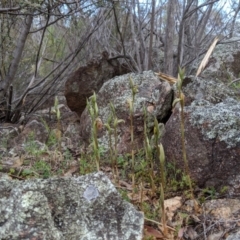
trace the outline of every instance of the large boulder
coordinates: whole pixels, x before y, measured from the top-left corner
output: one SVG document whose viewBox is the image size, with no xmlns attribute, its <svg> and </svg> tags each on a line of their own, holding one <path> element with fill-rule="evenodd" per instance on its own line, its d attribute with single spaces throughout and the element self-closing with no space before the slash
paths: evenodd
<svg viewBox="0 0 240 240">
<path fill-rule="evenodd" d="M 200 186 L 212 186 L 220 190 L 228 185 L 228 193 L 232 195 L 240 195 L 240 166 L 239 162 L 240 156 L 240 103 L 234 92 L 225 85 L 215 80 L 206 80 L 199 78 L 192 78 L 184 89 L 187 104 L 184 110 L 185 139 L 188 163 L 192 179 Z M 181 139 L 180 126 L 180 110 L 176 108 L 165 127 L 166 133 L 162 140 L 167 160 L 176 164 L 178 168 L 184 168 Z"/>
<path fill-rule="evenodd" d="M 239 39 L 237 36 L 236 38 L 228 39 L 225 44 L 224 41 L 221 41 L 221 44 L 217 45 L 212 54 L 207 64 L 206 68 L 201 74 L 202 77 L 206 79 L 216 79 L 216 78 L 227 84 L 231 82 L 233 80 L 237 78 L 239 78 L 240 68 L 240 44 Z M 199 61 L 196 61 L 192 69 L 194 74 L 197 70 L 199 65 Z"/>
<path fill-rule="evenodd" d="M 229 195 L 240 194 L 240 177 L 238 173 L 238 159 L 240 159 L 239 144 L 240 140 L 239 103 L 240 91 L 231 89 L 227 86 L 230 82 L 239 77 L 240 67 L 239 63 L 240 45 L 237 39 L 230 39 L 227 44 L 221 44 L 217 45 L 204 71 L 197 78 L 190 76 L 184 80 L 185 108 L 184 112 L 185 118 L 185 139 L 187 150 L 187 154 L 191 176 L 200 186 L 211 185 L 220 189 L 225 187 L 225 185 L 229 187 Z M 166 133 L 162 140 L 165 150 L 167 160 L 177 164 L 178 168 L 184 168 L 182 153 L 181 137 L 180 130 L 180 110 L 176 108 L 166 125 Z M 199 65 L 199 61 L 191 68 L 195 73 Z"/>
<path fill-rule="evenodd" d="M 132 99 L 132 91 L 130 85 L 130 77 L 138 91 L 136 95 L 135 94 L 133 120 L 134 142 L 134 149 L 136 150 L 142 148 L 144 143 L 144 106 L 147 110 L 148 114 L 148 122 L 147 126 L 149 132 L 153 132 L 154 120 L 154 115 L 158 121 L 164 123 L 168 118 L 171 111 L 173 95 L 172 89 L 168 82 L 160 81 L 156 75 L 151 71 L 147 71 L 140 74 L 135 74 L 133 73 L 113 78 L 105 83 L 104 84 L 97 95 L 97 101 L 99 112 L 99 117 L 104 124 L 107 124 L 111 112 L 110 101 L 114 107 L 117 118 L 124 120 L 124 123 L 119 124 L 117 130 L 117 149 L 118 153 L 127 153 L 131 152 L 131 136 L 130 127 L 131 123 L 130 116 L 130 112 L 127 100 Z M 86 107 L 80 119 L 80 133 L 84 141 L 88 144 L 91 138 L 91 120 L 89 116 L 87 108 Z M 109 149 L 109 137 L 106 128 L 103 128 L 98 137 L 99 145 L 105 149 Z"/>
<path fill-rule="evenodd" d="M 76 178 L 56 178 L 43 180 L 38 179 L 23 181 L 13 181 L 5 179 L 0 179 L 0 233 L 1 239 L 9 239 L 13 240 L 24 239 L 36 239 L 57 240 L 82 239 L 86 240 L 105 239 L 133 240 L 142 239 L 143 224 L 144 220 L 142 213 L 137 211 L 131 204 L 123 200 L 108 178 L 103 173 L 99 172 Z"/>
<path fill-rule="evenodd" d="M 183 90 L 185 94 L 185 106 L 191 105 L 191 104 L 194 100 L 198 101 L 199 100 L 205 100 L 213 104 L 217 104 L 230 97 L 231 98 L 237 98 L 238 92 L 235 91 L 226 86 L 222 81 L 218 79 L 204 78 L 200 77 L 196 78 L 193 76 L 189 76 L 184 79 L 183 84 Z"/>
<path fill-rule="evenodd" d="M 65 87 L 65 95 L 69 108 L 80 116 L 86 106 L 86 99 L 92 95 L 94 90 L 96 93 L 103 86 L 104 82 L 116 76 L 122 75 L 130 72 L 129 68 L 126 64 L 122 64 L 117 58 L 109 58 L 108 54 L 107 52 L 103 52 L 101 57 L 94 59 L 85 66 L 79 68 L 74 72 L 70 76 L 66 82 Z"/>
</svg>

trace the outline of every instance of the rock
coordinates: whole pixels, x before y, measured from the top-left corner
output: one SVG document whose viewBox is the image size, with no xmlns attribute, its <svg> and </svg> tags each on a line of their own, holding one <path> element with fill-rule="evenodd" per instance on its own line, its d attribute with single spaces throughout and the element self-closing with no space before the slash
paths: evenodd
<svg viewBox="0 0 240 240">
<path fill-rule="evenodd" d="M 176 196 L 176 197 L 164 200 L 164 203 L 165 213 L 167 217 L 168 221 L 172 221 L 173 218 L 177 210 L 179 210 L 182 205 L 182 197 L 178 196 Z"/>
<path fill-rule="evenodd" d="M 184 201 L 180 209 L 174 214 L 173 221 L 170 222 L 169 225 L 174 226 L 178 226 L 182 224 L 181 228 L 178 231 L 178 236 L 184 239 L 201 239 L 214 240 L 227 239 L 228 235 L 240 230 L 239 225 L 240 201 L 239 199 L 229 199 L 226 198 L 222 199 L 215 199 L 207 200 L 205 199 L 204 203 L 195 205 L 197 203 L 196 199 L 192 200 L 188 200 Z M 183 225 L 184 221 L 183 212 L 185 216 L 185 219 L 192 223 L 187 225 L 188 226 Z"/>
<path fill-rule="evenodd" d="M 203 205 L 204 211 L 204 216 L 209 220 L 204 222 L 206 222 L 212 223 L 211 224 L 211 228 L 210 234 L 207 239 L 211 240 L 215 240 L 222 239 L 226 237 L 227 240 L 239 240 L 240 238 L 239 219 L 240 200 L 238 199 L 212 199 L 214 200 L 209 200 L 204 203 Z M 214 228 L 214 226 L 213 222 L 218 223 Z M 229 235 L 225 234 L 228 233 Z M 230 233 L 233 232 L 235 233 Z"/>
<path fill-rule="evenodd" d="M 188 163 L 192 179 L 200 186 L 212 186 L 216 188 L 220 191 L 223 188 L 228 187 L 228 193 L 233 196 L 240 194 L 240 181 L 233 187 L 233 180 L 240 179 L 240 167 L 239 163 L 240 155 L 240 102 L 231 90 L 228 89 L 227 86 L 213 81 L 215 80 L 205 81 L 194 79 L 184 89 L 187 101 L 187 105 L 184 110 L 185 140 Z M 166 133 L 162 140 L 167 160 L 176 164 L 178 168 L 184 168 L 180 129 L 180 111 L 176 108 L 165 127 Z"/>
<path fill-rule="evenodd" d="M 17 136 L 19 134 L 20 128 L 19 124 L 4 123 L 0 123 L 0 131 L 1 145 L 3 145 L 4 140 L 7 140 L 7 138 L 13 138 Z"/>
<path fill-rule="evenodd" d="M 74 111 L 80 116 L 86 106 L 86 99 L 92 95 L 94 90 L 96 93 L 103 86 L 104 82 L 116 76 L 122 75 L 130 72 L 130 68 L 125 65 L 120 63 L 117 58 L 108 58 L 108 53 L 103 51 L 101 59 L 96 59 L 88 63 L 88 65 L 83 67 L 78 68 L 67 80 L 65 86 L 65 95 L 69 108 Z"/>
<path fill-rule="evenodd" d="M 218 78 L 218 79 L 226 84 L 230 83 L 233 79 L 239 78 L 240 66 L 239 58 L 240 56 L 240 47 L 239 38 L 235 37 L 237 38 L 227 39 L 228 43 L 226 44 L 221 44 L 217 45 L 213 52 L 212 56 L 211 56 L 205 69 L 201 74 L 200 76 L 206 79 L 214 79 Z M 194 73 L 196 72 L 198 67 L 200 63 L 196 61 L 194 68 L 193 66 Z"/>
<path fill-rule="evenodd" d="M 62 125 L 66 125 L 70 122 L 74 122 L 79 121 L 79 118 L 77 114 L 71 111 L 67 105 L 67 103 L 65 97 L 60 95 L 61 96 L 56 96 L 58 100 L 58 104 L 57 106 L 53 105 L 55 104 L 53 100 L 52 104 L 53 103 L 51 106 L 49 102 L 49 105 L 45 107 L 47 108 L 43 108 L 40 110 L 36 111 L 34 116 L 29 116 L 31 117 L 27 120 L 29 121 L 33 120 L 44 121 L 49 124 L 52 125 L 51 123 L 55 123 L 58 121 L 57 117 L 56 108 L 59 110 L 60 114 L 60 120 L 62 124 Z"/>
<path fill-rule="evenodd" d="M 185 77 L 183 84 L 183 89 L 185 96 L 185 106 L 187 106 L 191 104 L 194 100 L 200 100 L 204 99 L 213 104 L 217 104 L 230 97 L 236 99 L 236 92 L 226 86 L 224 83 L 217 79 L 205 79 L 200 77 L 196 78 L 194 76 L 190 76 L 186 78 Z"/>
<path fill-rule="evenodd" d="M 232 196 L 240 194 L 240 176 L 238 173 L 238 160 L 240 156 L 240 143 L 239 98 L 240 94 L 226 86 L 226 75 L 220 75 L 226 69 L 222 67 L 227 65 L 231 72 L 230 76 L 235 76 L 232 72 L 236 71 L 236 62 L 235 53 L 236 47 L 227 44 L 226 48 L 221 48 L 217 47 L 213 55 L 216 61 L 209 60 L 209 64 L 199 78 L 191 77 L 184 78 L 183 89 L 185 96 L 185 140 L 190 171 L 191 176 L 196 183 L 201 186 L 211 186 L 215 187 L 219 190 L 228 186 L 228 193 Z M 180 128 L 180 118 L 179 109 L 175 110 L 165 127 L 166 133 L 162 140 L 165 150 L 166 157 L 169 161 L 176 162 L 178 167 L 183 169 L 184 165 L 183 161 Z"/>
<path fill-rule="evenodd" d="M 130 113 L 127 101 L 132 99 L 132 92 L 130 86 L 129 79 L 131 78 L 138 91 L 136 95 L 135 95 L 133 120 L 134 136 L 134 148 L 135 150 L 143 148 L 144 138 L 144 117 L 143 108 L 146 107 L 149 116 L 148 123 L 148 131 L 153 133 L 154 120 L 154 116 L 159 120 L 157 121 L 164 123 L 169 116 L 172 107 L 173 91 L 169 84 L 170 83 L 160 81 L 151 70 L 140 74 L 128 74 L 111 79 L 104 84 L 97 95 L 97 101 L 99 112 L 99 117 L 104 124 L 106 124 L 111 114 L 111 108 L 109 103 L 111 102 L 114 106 L 117 118 L 124 120 L 124 123 L 119 124 L 117 130 L 117 149 L 118 153 L 127 153 L 131 152 L 131 148 L 130 117 Z M 91 121 L 87 109 L 85 109 L 80 119 L 80 132 L 82 137 L 86 144 L 88 144 L 91 137 Z M 109 149 L 109 137 L 106 128 L 103 128 L 103 130 L 99 132 L 98 139 L 100 147 L 104 149 Z M 113 138 L 111 142 L 115 142 Z"/>
<path fill-rule="evenodd" d="M 46 144 L 45 149 L 49 148 L 49 139 L 54 135 L 56 136 L 55 143 L 57 143 L 58 136 L 61 136 L 61 140 L 64 145 L 74 145 L 78 146 L 80 141 L 79 132 L 79 123 L 80 121 L 78 115 L 70 110 L 67 106 L 66 102 L 65 97 L 61 96 L 57 96 L 59 103 L 57 107 L 60 113 L 60 120 L 57 118 L 56 107 L 57 106 L 51 105 L 46 106 L 47 108 L 36 111 L 34 115 L 30 114 L 26 120 L 27 122 L 25 126 L 22 125 L 12 124 L 9 126 L 5 124 L 2 127 L 4 131 L 1 131 L 1 125 L 0 128 L 0 136 L 5 132 L 10 130 L 15 133 L 15 136 L 11 133 L 10 138 L 7 142 L 7 149 L 14 148 L 15 153 L 25 152 L 25 148 L 29 142 L 31 143 L 35 142 L 36 147 L 39 143 Z M 50 147 L 55 147 L 52 143 Z M 4 136 L 8 137 L 6 134 Z M 54 104 L 54 101 L 51 103 Z M 1 147 L 0 152 L 1 154 Z"/>
<path fill-rule="evenodd" d="M 7 155 L 8 151 L 7 150 L 9 140 L 14 138 L 18 136 L 21 128 L 16 124 L 5 123 L 3 124 L 0 123 L 0 156 L 4 156 Z"/>
<path fill-rule="evenodd" d="M 35 140 L 40 142 L 44 144 L 47 139 L 48 135 L 48 132 L 46 128 L 43 123 L 38 120 L 34 119 L 34 120 L 29 121 L 23 129 L 23 131 L 16 137 L 15 137 L 10 145 L 21 144 L 27 141 Z"/>
<path fill-rule="evenodd" d="M 240 229 L 238 232 L 231 234 L 225 239 L 227 240 L 239 240 L 240 238 Z"/>
<path fill-rule="evenodd" d="M 238 199 L 212 199 L 214 200 L 209 200 L 204 203 L 203 206 L 206 214 L 210 217 L 216 219 L 214 220 L 218 220 L 227 221 L 234 220 L 234 215 L 236 218 L 239 214 L 240 204 L 240 200 Z"/>
<path fill-rule="evenodd" d="M 216 233 L 210 234 L 207 239 L 208 240 L 217 240 L 221 239 L 221 238 L 224 234 L 224 232 L 223 231 L 219 231 Z"/>
<path fill-rule="evenodd" d="M 9 239 L 13 240 L 22 239 L 35 239 L 58 240 L 79 239 L 91 240 L 100 239 L 112 239 L 127 240 L 142 239 L 143 224 L 144 220 L 142 213 L 137 211 L 130 203 L 123 201 L 119 194 L 108 178 L 103 173 L 99 172 L 75 178 L 56 178 L 43 180 L 38 179 L 23 181 L 14 181 L 0 178 L 0 233 L 1 239 Z"/>
</svg>

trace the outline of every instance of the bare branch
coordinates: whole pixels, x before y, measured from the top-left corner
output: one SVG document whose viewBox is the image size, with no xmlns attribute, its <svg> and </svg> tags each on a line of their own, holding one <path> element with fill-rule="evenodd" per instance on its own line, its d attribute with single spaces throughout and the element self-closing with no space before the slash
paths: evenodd
<svg viewBox="0 0 240 240">
<path fill-rule="evenodd" d="M 12 8 L 0 8 L 0 13 L 7 13 L 17 11 L 21 9 L 21 7 L 14 7 Z"/>
<path fill-rule="evenodd" d="M 240 81 L 240 78 L 236 79 L 229 83 L 228 86 L 229 86 L 239 81 Z"/>
</svg>

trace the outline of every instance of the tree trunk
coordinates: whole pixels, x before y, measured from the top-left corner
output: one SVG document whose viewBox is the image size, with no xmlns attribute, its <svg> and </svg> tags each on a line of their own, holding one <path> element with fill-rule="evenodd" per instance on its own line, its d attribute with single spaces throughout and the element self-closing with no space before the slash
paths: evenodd
<svg viewBox="0 0 240 240">
<path fill-rule="evenodd" d="M 15 75 L 17 71 L 24 48 L 29 31 L 32 23 L 33 17 L 32 15 L 28 15 L 23 23 L 23 26 L 21 30 L 20 35 L 19 37 L 13 53 L 12 60 L 5 79 L 2 83 L 0 87 L 0 90 L 4 90 L 3 91 L 4 96 L 5 96 L 8 90 L 9 86 L 13 83 Z"/>
<path fill-rule="evenodd" d="M 175 0 L 171 0 L 168 2 L 167 17 L 166 33 L 165 40 L 164 59 L 164 71 L 166 74 L 173 75 L 173 60 L 174 50 L 173 46 L 174 38 L 174 34 L 175 26 L 174 22 L 175 4 Z"/>
<path fill-rule="evenodd" d="M 148 61 L 148 70 L 152 68 L 152 52 L 153 38 L 154 28 L 155 12 L 155 0 L 152 0 L 152 6 L 151 21 L 150 39 L 149 46 Z"/>
<path fill-rule="evenodd" d="M 229 37 L 232 38 L 233 36 L 235 25 L 238 13 L 239 13 L 240 9 L 240 0 L 238 3 L 238 6 L 235 11 L 231 26 Z"/>
</svg>

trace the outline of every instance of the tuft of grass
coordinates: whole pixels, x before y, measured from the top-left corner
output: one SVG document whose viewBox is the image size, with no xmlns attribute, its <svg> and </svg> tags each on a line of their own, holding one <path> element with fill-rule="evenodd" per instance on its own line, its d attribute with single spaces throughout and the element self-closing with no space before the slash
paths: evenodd
<svg viewBox="0 0 240 240">
<path fill-rule="evenodd" d="M 48 134 L 47 139 L 45 143 L 48 147 L 55 149 L 59 148 L 58 147 L 58 137 L 56 133 L 56 132 L 53 131 L 48 125 L 46 121 L 42 118 L 41 117 L 41 122 L 42 122 Z"/>
<path fill-rule="evenodd" d="M 40 161 L 36 161 L 33 165 L 31 169 L 33 173 L 38 176 L 42 176 L 44 178 L 48 178 L 52 175 L 51 171 L 51 167 L 50 164 L 43 160 L 38 160 Z"/>
<path fill-rule="evenodd" d="M 94 171 L 94 164 L 95 162 L 90 159 L 86 156 L 83 156 L 77 160 L 79 160 L 80 171 L 80 175 L 84 175 L 90 173 Z"/>
<path fill-rule="evenodd" d="M 24 149 L 29 156 L 33 158 L 38 159 L 40 155 L 46 151 L 46 149 L 39 149 L 39 147 L 36 141 L 35 140 L 35 136 L 34 132 L 30 132 L 30 134 L 28 136 L 24 146 Z"/>
<path fill-rule="evenodd" d="M 175 192 L 180 191 L 184 191 L 188 189 L 189 189 L 189 181 L 188 177 L 185 172 L 180 169 L 176 168 L 176 165 L 173 163 L 168 162 L 166 167 L 167 179 L 167 187 L 169 191 L 173 191 Z"/>
<path fill-rule="evenodd" d="M 215 188 L 213 187 L 207 187 L 203 189 L 198 197 L 198 198 L 200 202 L 200 203 L 204 203 L 206 200 L 210 199 L 212 200 L 216 198 L 216 193 L 217 193 Z"/>
</svg>

